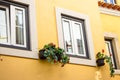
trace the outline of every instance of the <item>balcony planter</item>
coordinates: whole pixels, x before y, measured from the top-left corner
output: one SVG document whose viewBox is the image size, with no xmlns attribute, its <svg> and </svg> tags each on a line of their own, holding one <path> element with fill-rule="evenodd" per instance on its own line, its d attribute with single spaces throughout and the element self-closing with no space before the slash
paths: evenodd
<svg viewBox="0 0 120 80">
<path fill-rule="evenodd" d="M 44 51 L 46 50 L 42 49 L 40 50 L 39 51 L 39 58 L 42 59 L 46 59 L 45 55 L 44 57 Z"/>
<path fill-rule="evenodd" d="M 96 64 L 97 62 L 97 66 L 104 66 L 105 65 L 104 58 L 100 58 L 102 59 L 97 59 Z"/>
</svg>

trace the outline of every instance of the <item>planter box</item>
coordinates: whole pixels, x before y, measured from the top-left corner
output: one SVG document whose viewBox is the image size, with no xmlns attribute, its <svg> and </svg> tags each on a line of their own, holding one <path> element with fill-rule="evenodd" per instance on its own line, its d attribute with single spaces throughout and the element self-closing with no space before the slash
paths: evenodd
<svg viewBox="0 0 120 80">
<path fill-rule="evenodd" d="M 97 59 L 96 64 L 97 62 L 97 66 L 104 66 L 105 65 L 104 60 L 104 58 L 100 58 L 102 59 Z"/>
</svg>

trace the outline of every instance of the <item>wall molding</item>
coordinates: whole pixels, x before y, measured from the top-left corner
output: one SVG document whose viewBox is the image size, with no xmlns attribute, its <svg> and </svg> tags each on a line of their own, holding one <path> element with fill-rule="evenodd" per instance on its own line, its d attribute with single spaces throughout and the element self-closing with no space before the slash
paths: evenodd
<svg viewBox="0 0 120 80">
<path fill-rule="evenodd" d="M 100 13 L 111 15 L 116 16 L 120 16 L 120 11 L 111 9 L 100 7 L 99 6 Z"/>
</svg>

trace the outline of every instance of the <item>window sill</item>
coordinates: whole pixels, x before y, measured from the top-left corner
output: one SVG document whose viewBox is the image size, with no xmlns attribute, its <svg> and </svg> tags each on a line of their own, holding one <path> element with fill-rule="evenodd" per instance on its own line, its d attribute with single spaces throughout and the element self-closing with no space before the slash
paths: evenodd
<svg viewBox="0 0 120 80">
<path fill-rule="evenodd" d="M 27 58 L 38 59 L 38 54 L 37 50 L 35 51 L 21 50 L 9 48 L 0 47 L 0 54 L 3 55 L 13 56 Z"/>
<path fill-rule="evenodd" d="M 120 16 L 120 11 L 111 9 L 100 7 L 99 6 L 100 13 L 111 15 L 116 16 Z"/>
<path fill-rule="evenodd" d="M 82 65 L 91 66 L 95 67 L 96 66 L 96 62 L 95 61 L 97 60 L 91 59 L 93 60 L 89 59 L 85 59 L 73 57 L 70 57 L 70 63 L 73 64 L 78 64 Z"/>
<path fill-rule="evenodd" d="M 116 69 L 114 74 L 116 74 L 114 75 L 120 74 L 120 69 Z"/>
</svg>

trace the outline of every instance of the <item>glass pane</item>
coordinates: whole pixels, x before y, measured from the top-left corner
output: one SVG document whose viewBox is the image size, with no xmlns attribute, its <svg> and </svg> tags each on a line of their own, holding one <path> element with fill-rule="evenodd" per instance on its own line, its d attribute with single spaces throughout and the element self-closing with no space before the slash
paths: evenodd
<svg viewBox="0 0 120 80">
<path fill-rule="evenodd" d="M 7 18 L 6 14 L 6 10 L 4 9 L 0 9 L 0 43 L 7 43 L 8 42 L 8 38 L 7 27 L 7 22 L 6 18 Z"/>
<path fill-rule="evenodd" d="M 74 23 L 73 30 L 74 28 L 74 33 L 75 43 L 78 45 L 76 45 L 78 50 L 78 54 L 85 55 L 85 48 L 83 36 L 82 26 L 80 24 Z"/>
<path fill-rule="evenodd" d="M 106 41 L 106 45 L 107 53 L 111 55 L 112 62 L 113 64 L 114 69 L 115 68 L 115 64 L 113 54 L 114 56 L 112 49 L 112 45 L 110 41 Z"/>
<path fill-rule="evenodd" d="M 23 16 L 23 11 L 18 9 L 16 9 L 16 44 L 24 45 L 24 29 Z"/>
<path fill-rule="evenodd" d="M 66 50 L 68 53 L 72 53 L 73 52 L 72 45 L 71 35 L 70 30 L 70 25 L 69 21 L 63 20 L 63 28 L 64 34 L 65 46 Z"/>
</svg>

